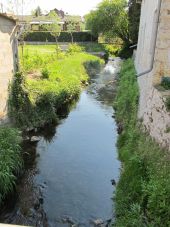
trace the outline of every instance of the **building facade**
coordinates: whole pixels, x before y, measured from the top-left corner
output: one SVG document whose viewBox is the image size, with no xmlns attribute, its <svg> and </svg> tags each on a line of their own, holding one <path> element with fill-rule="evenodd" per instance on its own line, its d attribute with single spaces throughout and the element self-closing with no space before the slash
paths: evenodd
<svg viewBox="0 0 170 227">
<path fill-rule="evenodd" d="M 18 57 L 17 40 L 16 36 L 17 32 L 17 27 L 16 20 L 11 17 L 10 17 L 5 14 L 0 14 L 0 122 L 6 119 L 7 114 L 7 110 L 8 90 L 9 84 L 12 79 L 14 73 L 17 69 L 18 65 Z"/>
<path fill-rule="evenodd" d="M 142 4 L 140 25 L 138 45 L 136 54 L 135 65 L 138 77 L 138 81 L 140 90 L 139 117 L 143 122 L 143 124 L 152 137 L 157 141 L 163 146 L 170 149 L 170 113 L 166 105 L 167 98 L 170 98 L 170 90 L 165 91 L 159 88 L 163 77 L 170 77 L 170 0 L 142 0 Z"/>
</svg>

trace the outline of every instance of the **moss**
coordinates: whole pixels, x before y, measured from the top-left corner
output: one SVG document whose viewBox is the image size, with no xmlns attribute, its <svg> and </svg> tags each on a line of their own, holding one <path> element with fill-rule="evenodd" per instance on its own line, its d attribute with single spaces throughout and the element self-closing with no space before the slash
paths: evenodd
<svg viewBox="0 0 170 227">
<path fill-rule="evenodd" d="M 151 139 L 149 135 L 143 133 L 137 118 L 138 103 L 139 91 L 135 74 L 135 71 L 132 60 L 128 60 L 123 63 L 120 75 L 120 79 L 118 85 L 118 90 L 116 100 L 114 105 L 116 109 L 116 119 L 123 124 L 123 131 L 118 140 L 118 146 L 120 159 L 122 160 L 124 169 L 121 174 L 120 180 L 117 187 L 115 201 L 116 199 L 116 213 L 117 217 L 115 225 L 119 227 L 154 226 L 170 226 L 169 215 L 170 217 L 170 208 L 169 204 L 170 198 L 170 164 L 169 153 L 165 150 L 161 149 L 156 142 Z"/>
</svg>

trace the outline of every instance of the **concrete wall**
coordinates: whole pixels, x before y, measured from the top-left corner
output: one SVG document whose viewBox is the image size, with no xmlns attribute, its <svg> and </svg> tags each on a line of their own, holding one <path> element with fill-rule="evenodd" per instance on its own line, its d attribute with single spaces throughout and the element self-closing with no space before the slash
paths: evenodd
<svg viewBox="0 0 170 227">
<path fill-rule="evenodd" d="M 170 92 L 161 92 L 156 88 L 159 83 L 160 84 L 162 76 L 170 76 L 170 0 L 162 0 L 160 15 L 158 23 L 158 32 L 157 29 L 157 17 L 159 13 L 158 0 L 142 0 L 142 6 L 140 28 L 139 36 L 138 45 L 135 62 L 137 73 L 140 73 L 149 69 L 151 65 L 152 59 L 153 54 L 154 56 L 154 64 L 153 69 L 150 73 L 138 78 L 140 93 L 139 114 L 139 118 L 141 118 L 146 129 L 154 139 L 155 138 L 161 145 L 170 149 L 170 133 L 168 132 L 170 128 L 170 114 L 167 110 L 165 104 L 166 98 L 169 94 L 170 97 Z M 154 49 L 154 41 L 156 37 L 156 45 Z"/>
<path fill-rule="evenodd" d="M 1 120 L 6 118 L 7 110 L 8 89 L 9 83 L 11 81 L 14 71 L 16 65 L 17 53 L 17 45 L 15 37 L 16 32 L 15 31 L 16 27 L 16 23 L 15 22 L 0 15 L 0 122 Z"/>
</svg>

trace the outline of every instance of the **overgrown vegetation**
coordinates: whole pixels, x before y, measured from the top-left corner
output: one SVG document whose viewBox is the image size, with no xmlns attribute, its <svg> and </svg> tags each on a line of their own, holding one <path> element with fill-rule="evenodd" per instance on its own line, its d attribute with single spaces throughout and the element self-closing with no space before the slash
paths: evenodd
<svg viewBox="0 0 170 227">
<path fill-rule="evenodd" d="M 22 160 L 20 152 L 21 152 L 20 145 L 21 139 L 18 131 L 19 130 L 8 127 L 0 127 L 0 206 L 4 199 L 8 194 L 12 192 L 15 186 L 16 176 L 21 168 L 22 166 Z"/>
<path fill-rule="evenodd" d="M 123 130 L 118 141 L 118 146 L 120 158 L 123 163 L 123 167 L 120 180 L 117 186 L 116 197 L 115 196 L 116 204 L 116 213 L 117 217 L 115 226 L 119 227 L 154 226 L 159 226 L 161 227 L 170 226 L 170 208 L 169 204 L 170 198 L 170 161 L 168 152 L 160 148 L 150 137 L 142 131 L 140 124 L 137 119 L 138 101 L 139 94 L 135 71 L 132 60 L 128 60 L 123 63 L 118 84 L 118 90 L 116 100 L 114 105 L 116 110 L 116 116 L 117 120 L 122 126 Z"/>
<path fill-rule="evenodd" d="M 67 53 L 59 52 L 55 53 L 55 47 L 54 50 L 44 46 L 40 47 L 28 46 L 25 47 L 24 60 L 21 64 L 21 68 L 24 73 L 17 73 L 11 87 L 11 93 L 9 101 L 9 113 L 11 117 L 16 123 L 16 124 L 22 128 L 39 127 L 57 120 L 59 110 L 70 103 L 79 96 L 81 89 L 81 85 L 86 83 L 89 77 L 83 63 L 90 61 L 97 61 L 99 65 L 102 62 L 99 58 L 82 52 L 80 47 L 74 44 L 69 46 L 69 49 Z"/>
</svg>

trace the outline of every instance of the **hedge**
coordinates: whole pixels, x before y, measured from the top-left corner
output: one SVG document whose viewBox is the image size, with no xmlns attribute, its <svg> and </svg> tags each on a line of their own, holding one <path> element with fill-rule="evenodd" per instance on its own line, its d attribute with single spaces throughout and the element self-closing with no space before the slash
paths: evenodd
<svg viewBox="0 0 170 227">
<path fill-rule="evenodd" d="M 51 42 L 55 42 L 55 38 L 49 33 L 51 32 L 29 32 L 25 37 L 25 41 L 27 41 L 32 42 L 30 41 L 39 42 L 47 42 L 45 41 Z M 92 36 L 89 32 L 73 32 L 74 43 L 75 42 L 86 42 L 93 41 L 93 42 L 98 40 L 98 37 L 96 37 Z M 59 42 L 71 42 L 71 37 L 70 33 L 66 32 L 61 32 L 61 33 L 58 39 Z"/>
</svg>

